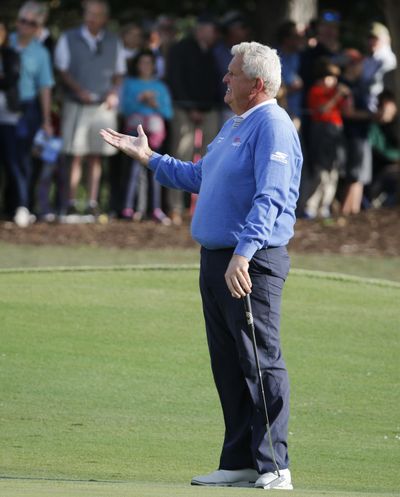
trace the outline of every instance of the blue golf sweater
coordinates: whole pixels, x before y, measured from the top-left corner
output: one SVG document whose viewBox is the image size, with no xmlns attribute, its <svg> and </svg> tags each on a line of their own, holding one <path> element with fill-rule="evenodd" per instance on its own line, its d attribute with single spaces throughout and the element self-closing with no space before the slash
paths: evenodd
<svg viewBox="0 0 400 497">
<path fill-rule="evenodd" d="M 148 165 L 155 172 L 156 178 L 163 185 L 199 194 L 191 229 L 193 238 L 207 249 L 234 248 L 234 254 L 245 256 L 249 261 L 257 250 L 270 246 L 285 246 L 293 235 L 296 203 L 298 197 L 302 162 L 302 154 L 297 132 L 291 120 L 285 111 L 274 102 L 257 108 L 236 127 L 233 126 L 234 118 L 228 120 L 208 147 L 206 155 L 197 163 L 179 161 L 167 155 L 153 154 Z"/>
</svg>

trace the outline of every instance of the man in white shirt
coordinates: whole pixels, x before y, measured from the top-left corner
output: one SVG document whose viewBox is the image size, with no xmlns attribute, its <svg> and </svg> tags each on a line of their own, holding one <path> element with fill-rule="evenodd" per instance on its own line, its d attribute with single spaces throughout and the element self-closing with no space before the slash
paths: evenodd
<svg viewBox="0 0 400 497">
<path fill-rule="evenodd" d="M 88 170 L 88 201 L 86 213 L 96 215 L 98 211 L 98 195 L 101 172 L 101 158 L 116 153 L 99 138 L 99 129 L 106 127 L 115 127 L 117 123 L 118 89 L 125 71 L 125 63 L 122 45 L 115 35 L 104 29 L 108 20 L 109 8 L 106 0 L 87 0 L 84 4 L 83 25 L 68 31 L 61 35 L 55 50 L 55 66 L 59 70 L 64 88 L 64 99 L 62 122 L 62 133 L 65 153 L 72 156 L 68 213 L 77 214 L 77 191 L 82 174 L 82 159 L 87 156 Z"/>
</svg>

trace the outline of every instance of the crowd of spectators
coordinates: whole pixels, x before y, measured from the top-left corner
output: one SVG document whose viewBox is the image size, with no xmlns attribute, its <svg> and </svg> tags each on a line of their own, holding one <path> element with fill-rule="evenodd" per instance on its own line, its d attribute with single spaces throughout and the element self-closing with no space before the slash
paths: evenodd
<svg viewBox="0 0 400 497">
<path fill-rule="evenodd" d="M 90 222 L 103 213 L 130 221 L 152 218 L 155 222 L 180 225 L 185 211 L 195 208 L 195 200 L 177 191 L 163 189 L 141 165 L 121 156 L 100 138 L 99 129 L 109 127 L 132 135 L 141 122 L 153 149 L 186 160 L 198 160 L 231 112 L 223 103 L 225 90 L 222 80 L 231 57 L 231 46 L 253 39 L 252 27 L 245 15 L 232 11 L 219 18 L 204 14 L 196 18 L 190 32 L 181 33 L 176 18 L 162 16 L 150 23 L 131 22 L 115 32 L 108 29 L 109 5 L 105 0 L 85 0 L 81 24 L 64 32 L 55 41 L 46 25 L 48 12 L 45 2 L 28 1 L 20 7 L 13 31 L 0 21 L 0 210 L 2 218 L 9 218 L 22 228 L 36 221 Z M 397 110 L 392 81 L 397 59 L 391 49 L 389 32 L 383 24 L 375 22 L 357 48 L 342 46 L 339 13 L 326 11 L 306 29 L 289 20 L 277 29 L 276 45 L 282 64 L 282 86 L 278 98 L 293 120 L 300 135 L 305 157 L 298 214 L 308 218 L 355 214 L 369 206 L 393 205 L 398 200 L 400 147 L 397 131 Z"/>
</svg>

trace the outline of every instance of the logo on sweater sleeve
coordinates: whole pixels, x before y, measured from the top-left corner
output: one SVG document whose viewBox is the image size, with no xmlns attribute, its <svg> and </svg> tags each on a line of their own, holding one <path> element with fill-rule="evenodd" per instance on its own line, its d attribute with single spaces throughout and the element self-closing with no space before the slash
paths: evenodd
<svg viewBox="0 0 400 497">
<path fill-rule="evenodd" d="M 285 152 L 275 151 L 277 152 L 273 152 L 270 156 L 270 160 L 276 161 L 281 163 L 284 164 L 288 164 L 288 154 L 284 153 Z"/>
</svg>

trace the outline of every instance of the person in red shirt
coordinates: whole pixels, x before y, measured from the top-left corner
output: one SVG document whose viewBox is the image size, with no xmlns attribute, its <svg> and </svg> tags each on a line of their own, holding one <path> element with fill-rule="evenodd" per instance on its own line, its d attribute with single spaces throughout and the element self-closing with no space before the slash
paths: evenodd
<svg viewBox="0 0 400 497">
<path fill-rule="evenodd" d="M 311 122 L 310 158 L 315 179 L 313 192 L 307 201 L 305 209 L 306 217 L 314 218 L 318 216 L 326 218 L 331 216 L 331 206 L 336 193 L 340 167 L 344 162 L 343 127 L 342 112 L 348 104 L 348 99 L 350 95 L 350 88 L 338 82 L 340 71 L 339 67 L 333 64 L 329 60 L 321 58 L 316 65 L 315 71 L 317 76 L 317 80 L 308 92 L 307 99 Z"/>
</svg>

